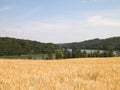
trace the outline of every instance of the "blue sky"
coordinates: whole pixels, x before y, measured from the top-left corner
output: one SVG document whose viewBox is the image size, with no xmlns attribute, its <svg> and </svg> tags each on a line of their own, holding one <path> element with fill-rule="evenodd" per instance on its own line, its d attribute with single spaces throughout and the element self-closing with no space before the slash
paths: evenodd
<svg viewBox="0 0 120 90">
<path fill-rule="evenodd" d="M 117 36 L 120 36 L 120 0 L 0 0 L 0 36 L 3 37 L 12 37 L 25 39 L 36 40 L 42 42 L 43 42 L 63 43 L 68 42 L 77 42 L 90 39 L 97 38 L 105 38 Z"/>
</svg>

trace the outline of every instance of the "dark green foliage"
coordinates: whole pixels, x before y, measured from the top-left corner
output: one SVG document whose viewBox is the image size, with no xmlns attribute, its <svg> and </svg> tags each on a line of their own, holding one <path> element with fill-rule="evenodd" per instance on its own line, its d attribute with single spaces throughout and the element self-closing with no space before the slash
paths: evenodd
<svg viewBox="0 0 120 90">
<path fill-rule="evenodd" d="M 72 58 L 80 58 L 81 56 L 81 51 L 79 47 L 75 47 L 73 48 L 72 49 Z"/>
<path fill-rule="evenodd" d="M 77 55 L 77 51 L 76 48 L 72 48 L 72 58 L 77 58 L 76 55 Z"/>
<path fill-rule="evenodd" d="M 41 56 L 41 58 L 46 59 L 58 59 L 65 58 L 65 59 L 70 58 L 74 58 L 91 57 L 113 57 L 114 55 L 114 53 L 112 53 L 116 50 L 117 52 L 118 50 L 117 55 L 120 56 L 120 37 L 117 37 L 105 39 L 98 39 L 90 40 L 78 43 L 63 44 L 57 45 L 50 43 L 42 43 L 35 41 L 26 40 L 10 38 L 6 37 L 2 38 L 0 38 L 0 56 L 19 56 L 17 57 L 24 55 L 28 55 L 27 58 L 30 59 L 34 59 L 33 55 L 40 54 L 46 54 L 46 56 Z M 82 49 L 89 49 L 98 50 L 94 52 L 89 53 L 85 51 L 82 51 Z M 99 50 L 106 50 L 104 52 L 100 52 Z M 60 48 L 59 46 L 61 46 L 62 47 Z M 62 48 L 63 48 L 63 50 L 61 49 Z M 40 58 L 39 56 L 38 58 Z"/>
<path fill-rule="evenodd" d="M 101 57 L 108 57 L 108 53 L 107 52 L 103 52 L 101 55 Z"/>
<path fill-rule="evenodd" d="M 107 57 L 108 56 L 111 57 L 115 56 L 113 54 L 114 49 L 113 46 L 107 46 L 106 49 L 108 53 Z"/>
<path fill-rule="evenodd" d="M 6 56 L 19 55 L 17 56 L 21 55 L 25 55 L 36 54 L 41 54 L 39 53 L 45 54 L 49 54 L 49 55 L 51 59 L 51 54 L 55 53 L 56 48 L 57 49 L 59 49 L 61 48 L 57 45 L 50 43 L 39 43 L 41 42 L 27 40 L 17 39 L 5 37 L 3 39 L 1 36 L 0 41 L 0 56 Z"/>
<path fill-rule="evenodd" d="M 120 37 L 111 37 L 113 38 L 104 39 L 100 39 L 96 38 L 98 39 L 89 40 L 81 42 L 76 43 L 78 42 L 74 43 L 69 43 L 63 44 L 59 44 L 60 47 L 65 48 L 71 48 L 71 49 L 75 47 L 78 47 L 82 49 L 87 49 L 100 50 L 105 50 L 106 48 L 106 46 L 113 46 L 114 48 L 114 50 L 120 50 Z"/>
<path fill-rule="evenodd" d="M 90 54 L 92 55 L 89 57 L 100 57 L 102 53 L 98 52 L 100 51 L 98 50 L 96 51 Z"/>
<path fill-rule="evenodd" d="M 64 59 L 71 58 L 72 54 L 72 52 L 71 52 L 67 49 L 65 49 L 64 52 L 64 56 L 63 57 Z"/>
<path fill-rule="evenodd" d="M 60 47 L 65 48 L 72 49 L 72 58 L 87 57 L 113 57 L 114 55 L 114 53 L 112 52 L 117 51 L 117 56 L 120 56 L 120 37 L 111 37 L 113 38 L 101 39 L 96 38 L 98 39 L 96 39 L 84 41 L 83 42 L 73 43 L 59 44 Z M 94 52 L 88 53 L 86 51 L 80 52 L 82 51 L 78 51 L 81 49 L 86 49 L 95 50 L 99 50 Z M 101 53 L 101 52 L 98 51 L 100 50 L 105 50 L 105 51 Z"/>
<path fill-rule="evenodd" d="M 81 55 L 81 57 L 88 57 L 87 52 L 85 51 L 83 51 Z"/>
<path fill-rule="evenodd" d="M 56 59 L 62 59 L 63 57 L 63 51 L 60 49 L 56 50 L 55 53 Z"/>
</svg>

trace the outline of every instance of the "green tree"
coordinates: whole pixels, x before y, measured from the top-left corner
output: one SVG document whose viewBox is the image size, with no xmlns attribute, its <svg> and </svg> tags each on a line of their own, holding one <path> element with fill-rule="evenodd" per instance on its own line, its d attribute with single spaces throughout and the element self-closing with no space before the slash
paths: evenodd
<svg viewBox="0 0 120 90">
<path fill-rule="evenodd" d="M 53 54 L 52 53 L 48 53 L 48 59 L 53 59 Z"/>
<path fill-rule="evenodd" d="M 76 57 L 79 58 L 81 57 L 81 49 L 78 48 L 76 51 Z"/>
<path fill-rule="evenodd" d="M 81 56 L 81 49 L 79 47 L 75 47 L 73 48 L 72 49 L 72 58 L 80 58 Z"/>
<path fill-rule="evenodd" d="M 106 51 L 107 49 L 108 55 L 108 57 L 113 57 L 114 56 L 113 51 L 114 51 L 114 47 L 112 46 L 107 46 Z"/>
<path fill-rule="evenodd" d="M 96 55 L 96 57 L 100 57 L 100 52 L 101 51 L 97 50 Z"/>
<path fill-rule="evenodd" d="M 86 51 L 83 51 L 82 53 L 82 57 L 88 57 L 88 56 Z"/>
<path fill-rule="evenodd" d="M 56 59 L 62 59 L 63 57 L 63 51 L 60 49 L 56 50 L 55 53 Z"/>
<path fill-rule="evenodd" d="M 66 47 L 64 50 L 64 56 L 63 57 L 64 59 L 71 58 L 71 53 Z"/>
<path fill-rule="evenodd" d="M 105 50 L 102 54 L 101 52 L 101 57 L 108 57 L 108 54 Z"/>
<path fill-rule="evenodd" d="M 96 50 L 93 54 L 92 52 L 92 57 L 100 57 L 100 53 L 98 49 L 97 52 Z"/>
<path fill-rule="evenodd" d="M 76 48 L 72 48 L 72 58 L 76 58 Z"/>
</svg>

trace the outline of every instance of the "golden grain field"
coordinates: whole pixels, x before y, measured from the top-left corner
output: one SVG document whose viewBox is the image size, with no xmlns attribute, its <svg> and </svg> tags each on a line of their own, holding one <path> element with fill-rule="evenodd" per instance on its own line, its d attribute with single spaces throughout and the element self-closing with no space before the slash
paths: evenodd
<svg viewBox="0 0 120 90">
<path fill-rule="evenodd" d="M 46 61 L 38 60 L 14 60 L 0 59 L 0 90 L 120 90 L 120 58 L 116 57 L 118 58 L 88 58 L 61 60 L 44 60 Z"/>
</svg>

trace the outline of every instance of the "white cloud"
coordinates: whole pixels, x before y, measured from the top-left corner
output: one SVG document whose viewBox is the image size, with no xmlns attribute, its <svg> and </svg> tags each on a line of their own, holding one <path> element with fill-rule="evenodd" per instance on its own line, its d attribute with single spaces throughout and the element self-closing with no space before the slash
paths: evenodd
<svg viewBox="0 0 120 90">
<path fill-rule="evenodd" d="M 111 19 L 101 16 L 93 16 L 89 17 L 84 18 L 86 19 L 80 20 L 55 20 L 55 23 L 53 20 L 52 22 L 48 21 L 42 22 L 44 21 L 29 21 L 25 23 L 25 22 L 21 25 L 16 27 L 12 26 L 12 27 L 3 28 L 0 34 L 2 36 L 8 36 L 20 38 L 31 39 L 38 40 L 44 42 L 63 42 L 77 41 L 85 39 L 94 38 L 95 36 L 95 38 L 99 36 L 100 37 L 111 36 L 115 35 L 119 35 L 120 33 L 119 29 L 120 27 L 120 21 L 118 20 Z M 114 29 L 115 31 L 112 30 Z"/>
<path fill-rule="evenodd" d="M 3 36 L 16 37 L 23 37 L 24 36 L 23 33 L 22 29 L 18 28 L 5 28 L 1 30 L 2 33 L 0 35 Z"/>
<path fill-rule="evenodd" d="M 87 18 L 85 22 L 86 23 L 92 25 L 96 25 L 105 26 L 109 26 L 120 27 L 120 21 L 110 19 L 100 16 L 94 16 Z"/>
<path fill-rule="evenodd" d="M 3 29 L 10 33 L 14 33 L 12 34 L 18 33 L 18 35 L 23 34 L 32 33 L 30 34 L 35 33 L 37 33 L 35 34 L 42 32 L 63 32 L 73 30 L 73 31 L 75 30 L 79 30 L 84 29 L 89 27 L 91 28 L 96 27 L 94 28 L 105 27 L 103 26 L 108 27 L 120 27 L 120 21 L 118 21 L 110 19 L 100 16 L 93 16 L 89 17 L 81 21 L 80 20 L 74 21 L 62 21 L 62 22 L 58 20 L 58 22 L 54 21 L 56 22 L 49 22 L 35 21 L 31 21 L 30 23 L 30 21 L 23 24 L 21 26 L 15 27 L 6 28 L 6 27 Z"/>
</svg>

